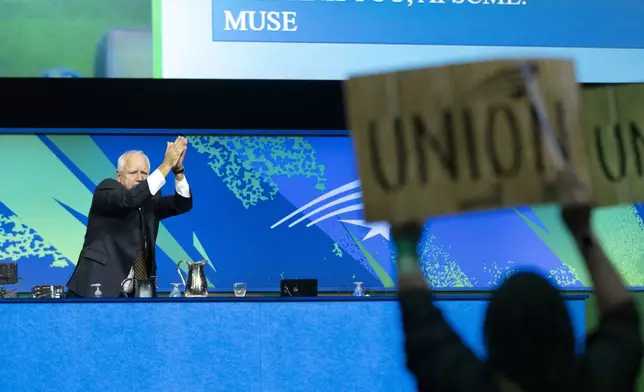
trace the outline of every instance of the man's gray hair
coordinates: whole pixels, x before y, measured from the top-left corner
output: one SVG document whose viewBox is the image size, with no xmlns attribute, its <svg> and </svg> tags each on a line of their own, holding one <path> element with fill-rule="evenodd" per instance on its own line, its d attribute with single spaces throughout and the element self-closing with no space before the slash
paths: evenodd
<svg viewBox="0 0 644 392">
<path fill-rule="evenodd" d="M 127 151 L 121 155 L 118 159 L 117 164 L 117 172 L 121 173 L 125 170 L 125 166 L 127 158 L 133 155 L 140 155 L 142 156 L 146 159 L 147 163 L 149 169 L 150 167 L 150 161 L 146 154 L 142 151 L 132 150 L 128 151 Z"/>
</svg>

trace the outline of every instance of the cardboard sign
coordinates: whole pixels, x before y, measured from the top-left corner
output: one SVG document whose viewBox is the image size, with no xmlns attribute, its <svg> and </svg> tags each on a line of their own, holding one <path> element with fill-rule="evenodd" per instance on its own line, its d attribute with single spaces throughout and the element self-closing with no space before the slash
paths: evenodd
<svg viewBox="0 0 644 392">
<path fill-rule="evenodd" d="M 345 83 L 345 99 L 348 121 L 357 154 L 359 171 L 362 187 L 365 219 L 369 221 L 388 221 L 395 223 L 411 220 L 421 221 L 431 216 L 474 210 L 552 202 L 556 197 L 552 183 L 555 172 L 551 153 L 526 91 L 520 66 L 528 64 L 534 75 L 555 133 L 565 147 L 563 154 L 580 173 L 582 180 L 588 182 L 584 135 L 580 130 L 580 88 L 576 80 L 572 61 L 522 60 L 475 63 L 354 78 Z"/>
<path fill-rule="evenodd" d="M 598 205 L 612 205 L 644 201 L 644 84 L 635 84 L 584 90 L 583 96 L 583 121 L 586 138 L 590 174 L 592 179 L 593 198 Z"/>
</svg>

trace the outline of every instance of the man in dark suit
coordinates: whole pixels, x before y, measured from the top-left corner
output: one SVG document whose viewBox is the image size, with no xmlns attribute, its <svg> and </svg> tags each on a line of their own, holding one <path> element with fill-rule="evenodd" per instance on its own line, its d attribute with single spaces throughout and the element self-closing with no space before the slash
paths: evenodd
<svg viewBox="0 0 644 392">
<path fill-rule="evenodd" d="M 141 151 L 128 151 L 119 158 L 116 179 L 106 179 L 97 186 L 93 196 L 84 243 L 77 265 L 68 283 L 68 297 L 93 297 L 96 289 L 91 285 L 99 284 L 104 297 L 116 297 L 123 294 L 122 284 L 126 278 L 146 279 L 156 275 L 155 246 L 160 220 L 188 212 L 192 207 L 192 196 L 185 176 L 183 164 L 187 146 L 186 138 L 179 137 L 172 143 L 168 143 L 162 164 L 151 175 L 149 159 Z M 175 195 L 161 197 L 160 191 L 170 170 L 175 174 Z M 126 292 L 132 292 L 132 286 L 129 281 L 124 286 Z"/>
</svg>

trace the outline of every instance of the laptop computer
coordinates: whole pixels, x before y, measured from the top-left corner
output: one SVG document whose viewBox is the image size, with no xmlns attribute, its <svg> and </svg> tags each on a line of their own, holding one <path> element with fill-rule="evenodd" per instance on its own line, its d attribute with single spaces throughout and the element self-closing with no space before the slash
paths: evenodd
<svg viewBox="0 0 644 392">
<path fill-rule="evenodd" d="M 282 279 L 280 282 L 280 297 L 316 297 L 318 294 L 318 279 Z"/>
</svg>

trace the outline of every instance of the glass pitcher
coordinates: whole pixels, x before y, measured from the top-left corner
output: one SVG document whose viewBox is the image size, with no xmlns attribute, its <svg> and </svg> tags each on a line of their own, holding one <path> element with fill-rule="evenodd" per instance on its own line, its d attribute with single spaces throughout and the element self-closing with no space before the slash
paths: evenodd
<svg viewBox="0 0 644 392">
<path fill-rule="evenodd" d="M 139 280 L 128 278 L 123 281 L 121 285 L 125 297 L 129 297 L 125 289 L 126 282 L 132 282 L 134 286 L 134 298 L 157 298 L 157 276 L 152 276 L 147 279 Z"/>
</svg>

